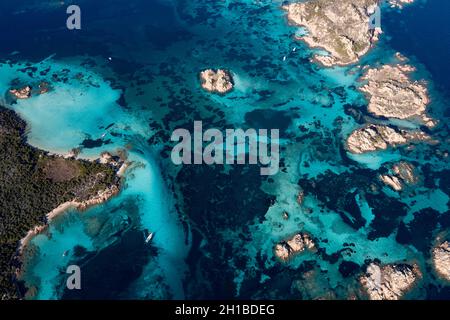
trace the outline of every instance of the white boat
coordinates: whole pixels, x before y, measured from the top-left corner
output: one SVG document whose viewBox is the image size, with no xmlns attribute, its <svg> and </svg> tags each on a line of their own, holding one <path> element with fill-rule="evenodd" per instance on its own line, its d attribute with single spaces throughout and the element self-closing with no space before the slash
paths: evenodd
<svg viewBox="0 0 450 320">
<path fill-rule="evenodd" d="M 296 47 L 294 47 L 292 51 L 295 52 L 296 51 Z"/>
<path fill-rule="evenodd" d="M 283 61 L 286 61 L 286 56 L 284 56 L 283 59 Z"/>
<path fill-rule="evenodd" d="M 145 241 L 145 243 L 149 243 L 152 239 L 154 235 L 153 231 L 152 233 L 151 231 L 146 238 Z"/>
</svg>

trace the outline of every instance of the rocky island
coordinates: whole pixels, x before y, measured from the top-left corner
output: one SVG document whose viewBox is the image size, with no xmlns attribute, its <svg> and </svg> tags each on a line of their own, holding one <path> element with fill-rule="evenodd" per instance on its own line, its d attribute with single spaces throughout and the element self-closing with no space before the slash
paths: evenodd
<svg viewBox="0 0 450 320">
<path fill-rule="evenodd" d="M 26 123 L 11 110 L 0 106 L 0 170 L 0 234 L 0 298 L 5 299 L 18 298 L 15 284 L 11 280 L 21 264 L 20 250 L 35 234 L 44 230 L 48 222 L 55 216 L 71 206 L 82 209 L 104 201 L 118 192 L 121 180 L 117 174 L 118 166 L 113 163 L 101 163 L 97 161 L 80 160 L 53 155 L 33 147 L 26 143 L 25 133 Z"/>
<path fill-rule="evenodd" d="M 25 87 L 14 89 L 9 90 L 10 94 L 17 99 L 27 99 L 31 97 L 32 88 L 29 86 L 25 86 Z"/>
<path fill-rule="evenodd" d="M 361 79 L 368 82 L 359 89 L 368 97 L 368 111 L 374 115 L 387 118 L 408 119 L 416 117 L 429 127 L 433 127 L 436 123 L 426 115 L 426 108 L 430 101 L 428 95 L 426 85 L 417 81 L 411 81 L 408 75 L 416 69 L 408 65 L 386 65 L 379 68 L 373 68 L 368 70 Z"/>
<path fill-rule="evenodd" d="M 343 0 L 339 1 L 317 0 L 311 0 L 306 2 L 294 3 L 283 6 L 286 11 L 289 22 L 295 25 L 307 28 L 307 34 L 297 38 L 307 43 L 312 48 L 324 48 L 330 55 L 315 55 L 314 60 L 328 67 L 336 65 L 347 65 L 355 63 L 364 55 L 369 51 L 373 43 L 377 41 L 381 30 L 378 28 L 371 29 L 369 22 L 378 4 L 378 0 Z"/>
<path fill-rule="evenodd" d="M 201 72 L 200 75 L 202 88 L 210 92 L 224 94 L 232 90 L 234 85 L 231 73 L 225 70 L 221 69 L 216 70 L 208 69 Z"/>
<path fill-rule="evenodd" d="M 370 300 L 398 300 L 414 286 L 418 279 L 422 277 L 420 270 L 416 264 L 411 265 L 407 264 L 395 264 L 383 265 L 381 266 L 375 263 L 371 263 L 367 268 L 365 275 L 360 278 L 360 283 L 365 290 Z"/>
<path fill-rule="evenodd" d="M 433 264 L 437 274 L 445 280 L 450 281 L 450 243 L 448 240 L 437 245 L 432 251 L 432 256 Z"/>
<path fill-rule="evenodd" d="M 288 260 L 295 255 L 306 250 L 314 250 L 315 246 L 314 242 L 308 234 L 302 233 L 297 233 L 292 237 L 277 243 L 274 249 L 275 256 L 284 262 Z"/>
<path fill-rule="evenodd" d="M 402 162 L 394 164 L 391 169 L 389 174 L 380 175 L 380 179 L 387 185 L 396 191 L 401 191 L 405 185 L 411 185 L 416 184 L 419 180 L 415 173 L 415 169 L 413 165 L 407 162 L 403 161 Z"/>
<path fill-rule="evenodd" d="M 385 150 L 389 147 L 393 147 L 406 144 L 412 142 L 429 141 L 433 141 L 431 137 L 422 131 L 411 131 L 394 129 L 386 125 L 372 124 L 368 124 L 361 128 L 359 128 L 352 132 L 348 138 L 346 144 L 347 149 L 352 153 L 359 154 L 381 150 Z"/>
</svg>

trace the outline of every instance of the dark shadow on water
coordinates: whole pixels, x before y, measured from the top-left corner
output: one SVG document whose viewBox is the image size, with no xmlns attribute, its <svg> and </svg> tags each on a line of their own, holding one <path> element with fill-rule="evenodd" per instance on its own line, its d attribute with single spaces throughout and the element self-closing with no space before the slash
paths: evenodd
<svg viewBox="0 0 450 320">
<path fill-rule="evenodd" d="M 61 299 L 118 299 L 123 292 L 127 289 L 129 285 L 141 275 L 143 268 L 157 251 L 143 241 L 143 234 L 141 230 L 131 229 L 122 234 L 118 241 L 97 253 L 88 254 L 82 260 L 77 262 L 82 269 L 81 286 L 82 290 L 71 290 L 65 289 Z M 82 251 L 78 255 L 85 255 Z"/>
</svg>

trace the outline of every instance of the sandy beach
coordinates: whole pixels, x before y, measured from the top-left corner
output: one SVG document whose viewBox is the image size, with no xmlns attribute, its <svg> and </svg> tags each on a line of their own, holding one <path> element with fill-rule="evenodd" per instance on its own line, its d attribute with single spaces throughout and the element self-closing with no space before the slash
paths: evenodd
<svg viewBox="0 0 450 320">
<path fill-rule="evenodd" d="M 112 197 L 118 194 L 120 190 L 118 186 L 113 185 L 103 191 L 99 191 L 98 194 L 85 201 L 80 202 L 74 200 L 63 203 L 53 210 L 46 214 L 47 223 L 44 225 L 35 226 L 32 230 L 29 230 L 26 236 L 20 240 L 20 244 L 18 250 L 20 255 L 23 253 L 25 248 L 33 238 L 35 236 L 45 231 L 51 221 L 61 214 L 65 213 L 68 209 L 75 209 L 81 211 L 85 210 L 91 207 L 102 203 L 108 200 Z M 124 173 L 128 167 L 129 163 L 124 163 L 117 172 L 117 176 L 121 177 Z"/>
</svg>

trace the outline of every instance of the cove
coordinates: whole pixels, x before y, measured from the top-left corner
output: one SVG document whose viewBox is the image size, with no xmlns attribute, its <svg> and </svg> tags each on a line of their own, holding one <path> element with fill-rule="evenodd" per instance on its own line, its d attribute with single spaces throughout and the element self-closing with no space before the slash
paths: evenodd
<svg viewBox="0 0 450 320">
<path fill-rule="evenodd" d="M 36 248 L 28 259 L 24 280 L 36 289 L 35 299 L 58 299 L 65 288 L 60 285 L 65 282 L 64 271 L 68 264 L 77 264 L 76 252 L 81 248 L 88 252 L 96 252 L 108 246 L 115 238 L 115 234 L 127 215 L 138 215 L 140 223 L 137 227 L 155 232 L 155 236 L 151 245 L 157 249 L 156 262 L 164 282 L 173 298 L 180 299 L 184 297 L 182 282 L 184 278 L 185 258 L 189 250 L 188 235 L 179 220 L 178 213 L 174 208 L 170 193 L 161 174 L 156 152 L 148 147 L 146 140 L 151 134 L 142 120 L 132 114 L 124 112 L 115 102 L 120 95 L 119 91 L 111 88 L 110 84 L 94 73 L 75 63 L 67 64 L 48 59 L 34 65 L 38 72 L 50 68 L 55 74 L 69 69 L 66 82 L 52 82 L 53 88 L 52 92 L 21 101 L 9 106 L 28 122 L 28 140 L 30 144 L 53 153 L 63 154 L 81 145 L 87 136 L 96 139 L 106 136 L 112 142 L 89 149 L 82 149 L 79 158 L 96 159 L 102 151 L 114 152 L 129 145 L 128 161 L 132 163 L 129 170 L 125 173 L 123 189 L 119 195 L 103 204 L 91 208 L 84 212 L 70 211 L 51 222 L 47 231 L 35 237 L 31 242 Z M 11 81 L 19 76 L 19 81 L 26 82 L 36 81 L 30 75 L 18 71 L 23 64 L 0 64 L 1 90 L 6 91 Z M 93 237 L 92 221 L 107 221 L 107 229 Z M 137 282 L 145 282 L 151 275 L 143 273 Z M 133 209 L 123 208 L 126 201 L 134 203 Z M 144 273 L 154 273 L 154 268 L 144 268 Z M 81 73 L 84 77 L 74 77 Z"/>
</svg>

